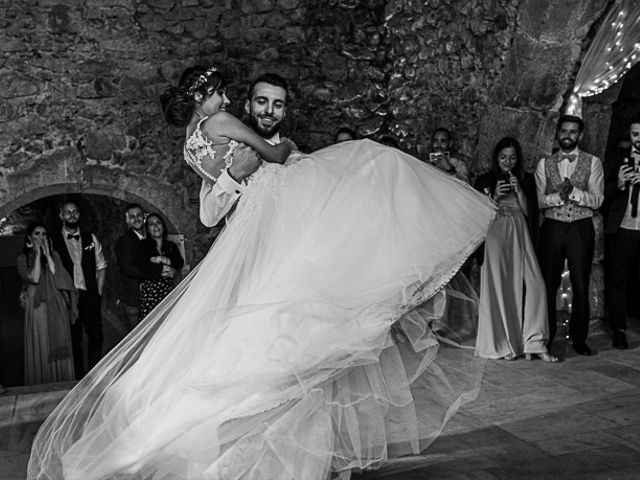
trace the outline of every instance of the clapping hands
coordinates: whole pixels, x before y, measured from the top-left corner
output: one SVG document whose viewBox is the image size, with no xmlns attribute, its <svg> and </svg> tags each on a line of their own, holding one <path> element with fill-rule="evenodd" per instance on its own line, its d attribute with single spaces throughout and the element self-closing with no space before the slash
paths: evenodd
<svg viewBox="0 0 640 480">
<path fill-rule="evenodd" d="M 573 186 L 570 180 L 566 177 L 565 177 L 561 185 L 560 186 L 559 193 L 560 197 L 564 203 L 568 203 L 570 195 L 574 187 Z"/>
</svg>

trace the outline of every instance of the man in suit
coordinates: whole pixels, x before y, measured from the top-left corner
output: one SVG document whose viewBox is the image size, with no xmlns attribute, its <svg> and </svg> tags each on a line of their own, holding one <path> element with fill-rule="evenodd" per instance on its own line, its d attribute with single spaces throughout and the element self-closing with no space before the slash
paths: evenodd
<svg viewBox="0 0 640 480">
<path fill-rule="evenodd" d="M 607 242 L 606 258 L 607 262 L 607 273 L 605 289 L 605 303 L 609 324 L 613 332 L 613 348 L 624 349 L 628 347 L 626 338 L 627 296 L 629 281 L 640 252 L 640 216 L 638 212 L 638 199 L 640 191 L 640 116 L 636 116 L 630 121 L 629 132 L 631 144 L 629 148 L 616 151 L 605 163 L 605 194 L 609 207 L 605 231 Z"/>
<path fill-rule="evenodd" d="M 241 195 L 244 188 L 242 181 L 257 170 L 260 165 L 260 160 L 253 150 L 245 146 L 245 150 L 234 149 L 233 164 L 223 171 L 214 184 L 207 180 L 203 180 L 200 193 L 200 221 L 207 226 L 214 226 L 228 213 Z M 245 111 L 248 116 L 251 127 L 269 143 L 274 144 L 280 143 L 281 139 L 279 132 L 282 122 L 285 117 L 288 92 L 288 85 L 285 79 L 276 74 L 266 73 L 253 80 L 249 90 L 249 96 L 245 103 Z"/>
<path fill-rule="evenodd" d="M 137 204 L 128 204 L 125 209 L 125 221 L 128 229 L 118 239 L 115 246 L 115 254 L 120 276 L 120 305 L 124 312 L 129 329 L 133 329 L 139 323 L 140 284 L 141 280 L 156 278 L 161 274 L 164 266 L 160 264 L 154 264 L 150 267 L 158 271 L 144 271 L 140 268 L 139 253 L 139 244 L 146 236 L 145 215 L 141 206 Z"/>
<path fill-rule="evenodd" d="M 556 297 L 566 259 L 568 265 L 573 294 L 572 309 L 569 325 L 569 333 L 573 348 L 579 355 L 591 355 L 591 350 L 586 343 L 590 317 L 588 289 L 595 244 L 595 235 L 592 216 L 602 203 L 604 196 L 604 175 L 600 158 L 578 149 L 578 144 L 583 135 L 584 125 L 582 118 L 570 115 L 562 115 L 559 120 L 556 135 L 560 148 L 556 153 L 539 161 L 535 174 L 538 203 L 545 217 L 539 232 L 539 257 L 541 270 L 546 284 L 549 322 L 549 348 L 557 330 L 556 307 Z"/>
<path fill-rule="evenodd" d="M 79 229 L 80 212 L 75 202 L 67 201 L 60 206 L 59 217 L 63 224 L 63 228 L 52 237 L 53 248 L 59 253 L 63 265 L 73 279 L 75 286 L 79 293 L 79 318 L 71 327 L 72 348 L 76 378 L 81 379 L 86 372 L 95 366 L 101 358 L 103 342 L 103 333 L 101 317 L 101 300 L 104 284 L 107 264 L 100 243 L 93 233 Z M 87 336 L 87 370 L 85 370 L 84 354 L 82 346 L 83 329 Z"/>
</svg>

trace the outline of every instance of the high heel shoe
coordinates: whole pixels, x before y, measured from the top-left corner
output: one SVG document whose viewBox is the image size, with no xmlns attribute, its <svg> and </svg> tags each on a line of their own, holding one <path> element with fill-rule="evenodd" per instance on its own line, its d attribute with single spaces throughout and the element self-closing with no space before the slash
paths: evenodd
<svg viewBox="0 0 640 480">
<path fill-rule="evenodd" d="M 551 363 L 557 363 L 559 360 L 559 358 L 550 354 L 547 352 L 542 352 L 538 353 L 526 353 L 525 356 L 527 360 L 533 360 L 534 356 L 535 356 L 546 362 Z"/>
</svg>

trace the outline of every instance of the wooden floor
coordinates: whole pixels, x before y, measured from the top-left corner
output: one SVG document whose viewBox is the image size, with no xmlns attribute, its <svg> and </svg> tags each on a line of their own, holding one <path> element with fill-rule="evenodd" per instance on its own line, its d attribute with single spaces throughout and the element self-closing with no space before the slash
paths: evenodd
<svg viewBox="0 0 640 480">
<path fill-rule="evenodd" d="M 640 480 L 640 321 L 632 320 L 628 332 L 629 350 L 613 350 L 608 334 L 600 334 L 587 341 L 596 354 L 590 357 L 577 356 L 565 341 L 553 352 L 562 356 L 563 362 L 556 364 L 547 364 L 539 360 L 491 361 L 487 366 L 481 394 L 476 401 L 467 405 L 452 419 L 441 436 L 421 456 L 395 460 L 379 470 L 354 476 L 353 480 L 599 480 Z"/>
<path fill-rule="evenodd" d="M 607 334 L 593 335 L 588 342 L 595 352 L 593 357 L 578 357 L 566 343 L 558 342 L 555 353 L 564 357 L 560 364 L 547 364 L 539 360 L 493 361 L 488 363 L 480 396 L 475 402 L 467 405 L 452 419 L 439 439 L 420 456 L 396 459 L 379 470 L 353 476 L 353 480 L 421 480 L 426 479 L 453 480 L 636 480 L 640 478 L 640 354 L 640 321 L 633 320 L 629 334 L 630 349 L 625 351 L 612 349 Z M 0 480 L 23 480 L 32 439 L 40 423 L 63 396 L 69 385 L 44 386 L 40 389 L 12 388 L 0 397 Z"/>
</svg>

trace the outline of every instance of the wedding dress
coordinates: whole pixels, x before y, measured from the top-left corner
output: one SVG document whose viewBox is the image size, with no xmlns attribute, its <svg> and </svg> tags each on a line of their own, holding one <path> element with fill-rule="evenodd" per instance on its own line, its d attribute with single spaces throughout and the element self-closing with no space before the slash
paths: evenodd
<svg viewBox="0 0 640 480">
<path fill-rule="evenodd" d="M 391 455 L 419 452 L 440 433 L 447 418 L 479 392 L 481 361 L 474 357 L 475 328 L 473 312 L 455 306 L 473 307 L 474 298 L 452 288 L 450 280 L 471 252 L 482 242 L 495 212 L 490 200 L 467 185 L 398 150 L 366 140 L 333 145 L 311 155 L 293 153 L 286 165 L 265 164 L 252 175 L 231 219 L 201 264 L 69 393 L 42 426 L 34 442 L 27 478 L 79 480 L 120 479 L 320 480 L 349 477 L 352 469 L 374 468 Z"/>
</svg>

